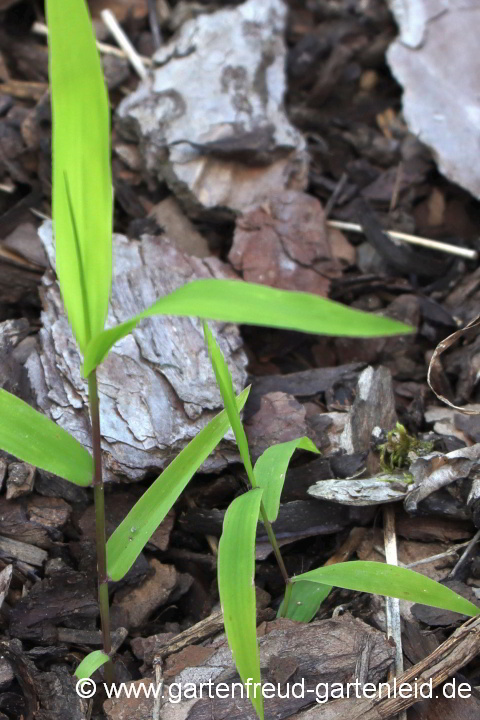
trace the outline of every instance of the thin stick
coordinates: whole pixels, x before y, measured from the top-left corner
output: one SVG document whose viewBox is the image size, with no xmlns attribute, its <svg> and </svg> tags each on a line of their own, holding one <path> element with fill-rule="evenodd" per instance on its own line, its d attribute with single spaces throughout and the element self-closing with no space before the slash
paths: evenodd
<svg viewBox="0 0 480 720">
<path fill-rule="evenodd" d="M 478 251 L 459 247 L 439 241 L 433 240 L 401 232 L 384 230 L 384 233 L 394 240 L 401 240 L 408 243 L 451 254 L 467 259 L 472 260 L 478 259 Z M 327 224 L 332 227 L 343 230 L 359 233 L 363 233 L 364 231 L 361 225 L 355 223 L 345 222 L 337 220 L 327 220 Z"/>
<path fill-rule="evenodd" d="M 388 679 L 390 682 L 395 677 L 399 677 L 403 672 L 403 656 L 401 632 L 401 627 L 400 606 L 398 598 L 386 597 L 387 637 L 395 642 L 395 660 L 393 672 L 390 672 Z M 395 508 L 392 504 L 384 506 L 384 539 L 386 562 L 389 564 L 398 566 L 397 546 L 395 524 Z M 399 714 L 399 720 L 406 720 L 406 710 L 402 710 Z"/>
<path fill-rule="evenodd" d="M 458 550 L 469 545 L 470 541 L 468 541 L 452 547 L 444 552 L 415 561 L 403 566 L 410 569 L 415 567 L 446 558 L 456 554 Z"/>
<path fill-rule="evenodd" d="M 396 175 L 391 197 L 389 209 L 389 215 L 393 212 L 397 205 L 400 189 L 401 183 L 403 176 L 403 164 L 401 160 L 397 167 Z"/>
<path fill-rule="evenodd" d="M 154 705 L 152 715 L 152 720 L 160 720 L 161 707 L 162 703 L 164 682 L 163 675 L 163 668 L 162 661 L 160 657 L 155 657 L 153 662 L 155 673 L 155 679 L 156 691 L 154 699 Z"/>
<path fill-rule="evenodd" d="M 324 211 L 325 217 L 328 218 L 336 203 L 338 198 L 343 190 L 348 180 L 348 175 L 345 171 L 340 178 L 338 182 L 328 200 L 325 206 Z"/>
<path fill-rule="evenodd" d="M 154 45 L 156 49 L 160 48 L 162 43 L 162 37 L 160 28 L 159 23 L 156 0 L 147 0 L 148 7 L 149 23 L 152 34 Z"/>
<path fill-rule="evenodd" d="M 480 540 L 480 531 L 479 529 L 470 541 L 469 541 L 465 550 L 458 561 L 455 566 L 448 575 L 448 579 L 454 579 L 458 578 L 459 573 L 462 571 L 471 558 L 474 547 Z"/>
<path fill-rule="evenodd" d="M 88 377 L 88 383 L 89 401 L 91 418 L 94 467 L 93 485 L 94 491 L 96 538 L 97 566 L 98 578 L 98 591 L 103 648 L 106 655 L 111 655 L 111 645 L 109 607 L 108 584 L 106 554 L 106 526 L 105 517 L 104 486 L 102 472 L 101 443 L 99 405 L 96 371 L 94 369 Z M 105 679 L 108 684 L 112 685 L 114 677 L 113 664 L 111 659 L 105 666 Z"/>
<path fill-rule="evenodd" d="M 436 561 L 441 560 L 456 554 L 458 550 L 469 545 L 470 541 L 466 541 L 466 542 L 453 546 L 444 552 L 429 556 L 413 562 L 406 564 L 401 563 L 400 561 L 397 563 L 399 567 L 403 567 L 409 569 L 422 565 L 429 564 Z M 386 556 L 384 548 L 374 544 L 373 548 L 377 553 L 384 557 Z"/>
<path fill-rule="evenodd" d="M 98 51 L 103 54 L 115 56 L 124 59 L 128 57 L 125 51 L 119 48 L 117 48 L 109 44 L 97 41 L 96 44 Z M 35 22 L 31 29 L 33 33 L 44 37 L 48 36 L 48 29 L 46 25 L 39 22 Z M 139 55 L 143 65 L 151 67 L 153 63 L 152 59 L 148 57 Z"/>
<path fill-rule="evenodd" d="M 113 14 L 110 10 L 106 9 L 101 12 L 102 20 L 126 55 L 132 66 L 141 79 L 144 80 L 147 76 L 147 72 L 140 56 L 135 49 L 121 27 Z"/>
</svg>

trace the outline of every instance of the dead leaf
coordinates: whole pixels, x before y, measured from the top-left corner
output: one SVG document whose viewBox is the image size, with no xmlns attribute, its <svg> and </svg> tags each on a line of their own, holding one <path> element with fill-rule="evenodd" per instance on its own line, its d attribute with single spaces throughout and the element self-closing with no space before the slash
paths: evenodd
<svg viewBox="0 0 480 720">
<path fill-rule="evenodd" d="M 429 386 L 438 398 L 447 405 L 467 415 L 475 415 L 479 414 L 478 410 L 473 410 L 460 407 L 456 405 L 446 398 L 439 386 L 442 384 L 444 373 L 440 359 L 440 356 L 460 339 L 469 334 L 470 330 L 477 329 L 480 325 L 480 315 L 478 315 L 463 328 L 450 335 L 437 345 L 431 359 L 428 370 L 427 379 Z"/>
</svg>

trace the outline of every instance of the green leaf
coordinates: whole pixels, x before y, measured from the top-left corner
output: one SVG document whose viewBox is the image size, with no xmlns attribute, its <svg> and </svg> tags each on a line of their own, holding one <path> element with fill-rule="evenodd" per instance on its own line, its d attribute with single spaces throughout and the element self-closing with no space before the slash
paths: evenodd
<svg viewBox="0 0 480 720">
<path fill-rule="evenodd" d="M 256 635 L 256 609 L 254 575 L 255 571 L 255 547 L 257 523 L 263 491 L 255 488 L 235 499 L 228 508 L 225 518 L 218 550 L 218 585 L 227 639 L 241 680 L 246 684 L 249 679 L 254 683 L 261 683 L 259 650 Z M 263 699 L 260 685 L 256 685 L 256 693 L 247 685 L 248 695 L 259 717 L 263 720 Z"/>
<path fill-rule="evenodd" d="M 90 339 L 102 331 L 107 313 L 112 271 L 112 184 L 110 162 L 110 124 L 108 98 L 91 22 L 85 0 L 47 0 L 47 16 L 49 32 L 49 71 L 52 102 L 53 130 L 53 213 L 56 248 L 56 270 L 68 318 L 80 348 L 84 352 Z"/>
<path fill-rule="evenodd" d="M 444 609 L 449 610 L 470 616 L 474 616 L 480 613 L 480 609 L 470 602 L 447 587 L 427 577 L 408 569 L 379 562 L 365 561 L 352 561 L 322 567 L 302 574 L 292 578 L 292 582 L 309 581 L 347 589 L 393 597 Z"/>
<path fill-rule="evenodd" d="M 414 332 L 411 327 L 391 319 L 362 312 L 313 294 L 275 289 L 271 287 L 235 280 L 205 279 L 191 282 L 158 300 L 149 308 L 133 318 L 115 327 L 102 332 L 90 342 L 84 357 L 84 374 L 88 375 L 104 358 L 111 347 L 133 329 L 141 319 L 160 314 L 176 316 L 194 316 L 206 319 L 290 329 L 310 333 L 337 336 L 363 337 L 386 336 Z"/>
<path fill-rule="evenodd" d="M 54 422 L 11 393 L 0 388 L 0 445 L 1 449 L 30 464 L 64 478 L 77 485 L 86 486 L 91 485 L 93 474 L 93 461 L 91 456 L 76 439 Z"/>
<path fill-rule="evenodd" d="M 109 656 L 99 649 L 88 654 L 79 665 L 75 671 L 75 675 L 79 680 L 89 678 L 97 669 L 110 660 Z"/>
<path fill-rule="evenodd" d="M 194 474 L 227 432 L 230 426 L 227 414 L 224 410 L 210 421 L 180 453 L 146 491 L 110 537 L 107 544 L 107 573 L 112 580 L 117 581 L 124 577 L 152 535 L 163 520 Z M 249 388 L 246 388 L 236 399 L 238 407 L 242 409 L 248 396 Z"/>
<path fill-rule="evenodd" d="M 322 603 L 331 591 L 331 586 L 305 581 L 294 582 L 285 617 L 298 622 L 309 623 L 317 613 Z M 276 617 L 283 617 L 284 599 L 281 604 Z"/>
<path fill-rule="evenodd" d="M 258 486 L 264 489 L 263 502 L 269 522 L 274 522 L 277 518 L 280 505 L 280 500 L 287 469 L 292 456 L 296 449 L 304 449 L 318 454 L 319 452 L 312 441 L 307 437 L 302 437 L 291 441 L 274 445 L 268 448 L 258 459 L 255 465 L 254 474 Z"/>
<path fill-rule="evenodd" d="M 234 433 L 239 451 L 249 479 L 252 487 L 256 486 L 254 474 L 250 457 L 247 438 L 245 432 L 235 400 L 235 393 L 230 372 L 221 351 L 206 322 L 204 324 L 204 332 L 213 368 L 231 426 Z"/>
</svg>

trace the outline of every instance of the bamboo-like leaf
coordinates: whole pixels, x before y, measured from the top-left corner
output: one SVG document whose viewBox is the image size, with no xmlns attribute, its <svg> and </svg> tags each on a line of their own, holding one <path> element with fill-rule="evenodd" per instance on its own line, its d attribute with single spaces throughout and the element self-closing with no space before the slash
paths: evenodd
<svg viewBox="0 0 480 720">
<path fill-rule="evenodd" d="M 235 393 L 230 372 L 222 353 L 206 322 L 204 324 L 204 332 L 213 368 L 217 382 L 232 429 L 234 433 L 239 451 L 245 468 L 252 487 L 256 486 L 254 474 L 249 452 L 248 443 L 245 432 L 235 400 Z"/>
<path fill-rule="evenodd" d="M 307 437 L 302 437 L 291 441 L 274 445 L 268 448 L 258 459 L 255 465 L 254 474 L 258 486 L 264 489 L 263 502 L 269 522 L 274 522 L 277 518 L 280 505 L 280 500 L 287 469 L 292 456 L 296 449 L 304 449 L 315 453 L 319 453 L 313 442 Z"/>
<path fill-rule="evenodd" d="M 47 16 L 49 32 L 49 71 L 52 102 L 53 132 L 53 212 L 56 248 L 56 270 L 68 318 L 80 348 L 84 352 L 89 340 L 102 331 L 107 312 L 112 270 L 112 185 L 110 163 L 110 125 L 108 99 L 91 21 L 84 0 L 47 0 Z"/>
<path fill-rule="evenodd" d="M 110 657 L 100 650 L 97 650 L 90 653 L 84 658 L 75 671 L 75 675 L 78 680 L 83 679 L 90 678 L 97 669 L 109 661 Z"/>
<path fill-rule="evenodd" d="M 155 315 L 194 316 L 205 319 L 282 328 L 317 334 L 337 336 L 362 337 L 385 336 L 410 333 L 414 330 L 405 324 L 383 317 L 362 312 L 313 294 L 275 289 L 270 287 L 236 280 L 206 279 L 191 282 L 158 300 L 152 306 L 128 321 L 100 333 L 89 344 L 84 357 L 84 374 L 88 375 L 104 358 L 111 347 L 133 329 L 141 319 Z"/>
<path fill-rule="evenodd" d="M 93 459 L 77 440 L 57 424 L 14 395 L 0 388 L 0 448 L 23 461 L 60 476 L 78 485 L 89 486 L 93 476 Z"/>
<path fill-rule="evenodd" d="M 241 680 L 246 684 L 250 680 L 257 692 L 247 685 L 248 694 L 259 718 L 263 719 L 263 698 L 261 691 L 260 659 L 256 635 L 256 610 L 254 577 L 255 571 L 255 545 L 257 524 L 263 490 L 255 488 L 235 499 L 228 508 L 218 549 L 218 585 L 227 639 Z"/>
<path fill-rule="evenodd" d="M 379 562 L 367 561 L 352 561 L 322 567 L 302 574 L 292 578 L 292 582 L 307 581 L 314 582 L 347 589 L 393 597 L 453 611 L 470 616 L 480 615 L 480 609 L 470 602 L 447 587 L 427 577 L 408 569 Z"/>
<path fill-rule="evenodd" d="M 294 621 L 306 623 L 310 622 L 318 611 L 322 603 L 331 591 L 331 586 L 305 581 L 299 581 L 294 583 L 288 605 L 287 612 L 283 615 L 285 599 L 283 600 L 277 613 L 277 617 L 286 617 Z"/>
<path fill-rule="evenodd" d="M 167 514 L 195 473 L 227 432 L 230 426 L 227 414 L 224 410 L 210 421 L 178 455 L 140 498 L 109 539 L 107 545 L 107 573 L 112 580 L 118 581 L 127 573 L 150 538 Z M 246 388 L 235 400 L 240 411 L 248 398 L 249 388 Z"/>
</svg>

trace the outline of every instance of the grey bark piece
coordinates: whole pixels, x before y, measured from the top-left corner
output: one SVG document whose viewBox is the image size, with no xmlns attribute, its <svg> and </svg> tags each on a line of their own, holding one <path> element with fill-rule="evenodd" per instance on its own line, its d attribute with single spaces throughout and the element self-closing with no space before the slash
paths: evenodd
<svg viewBox="0 0 480 720">
<path fill-rule="evenodd" d="M 413 48 L 417 48 L 421 45 L 425 38 L 429 21 L 446 11 L 450 4 L 450 0 L 387 0 L 390 8 L 399 26 L 401 42 L 406 46 Z"/>
<path fill-rule="evenodd" d="M 356 397 L 348 416 L 341 439 L 341 447 L 348 453 L 365 451 L 369 449 L 372 431 L 377 426 L 386 431 L 392 429 L 396 422 L 395 400 L 391 375 L 389 370 L 384 367 L 374 368 L 369 366 L 360 374 L 356 390 Z"/>
<path fill-rule="evenodd" d="M 13 572 L 13 565 L 10 564 L 5 566 L 3 570 L 0 573 L 0 608 L 1 608 L 10 588 L 10 584 Z M 1 682 L 0 684 L 0 690 L 1 688 Z"/>
<path fill-rule="evenodd" d="M 155 54 L 154 61 L 160 65 L 144 83 L 121 103 L 117 112 L 119 129 L 128 138 L 140 141 L 147 171 L 167 182 L 189 212 L 196 214 L 206 211 L 223 216 L 259 203 L 273 192 L 289 189 L 303 190 L 307 186 L 308 160 L 305 139 L 289 122 L 284 109 L 286 47 L 283 39 L 287 9 L 283 0 L 249 0 L 237 7 L 224 9 L 189 20 L 183 24 L 178 34 Z"/>
<path fill-rule="evenodd" d="M 105 453 L 105 466 L 108 479 L 121 474 L 128 482 L 143 477 L 147 471 L 163 468 L 223 406 L 216 386 L 204 342 L 201 320 L 160 316 L 143 321 L 133 333 L 116 344 L 98 371 L 103 449 Z M 81 360 L 64 313 L 57 283 L 47 274 L 44 279 L 44 298 L 43 327 L 39 335 L 39 350 L 32 353 L 25 364 L 39 408 L 71 433 L 83 444 L 90 448 L 90 440 L 86 383 L 80 372 Z M 107 327 L 126 320 L 152 304 L 155 300 L 194 279 L 233 276 L 232 272 L 216 258 L 199 259 L 185 255 L 172 246 L 167 239 L 145 236 L 139 241 L 129 241 L 123 235 L 114 237 L 115 271 Z M 247 360 L 237 326 L 228 324 L 210 323 L 229 365 L 237 392 L 245 386 Z M 220 444 L 204 465 L 204 471 L 218 470 L 237 459 L 234 443 L 227 440 Z M 39 231 L 48 254 L 52 258 L 51 223 L 45 223 Z"/>
<path fill-rule="evenodd" d="M 0 658 L 0 691 L 4 691 L 8 688 L 15 678 L 14 672 L 12 667 L 10 663 L 5 657 Z"/>
<path fill-rule="evenodd" d="M 334 479 L 321 481 L 310 487 L 307 492 L 310 496 L 320 499 L 346 505 L 363 506 L 369 506 L 403 500 L 408 492 L 409 481 L 401 476 L 396 477 L 392 476 L 379 477 L 338 480 Z"/>
<path fill-rule="evenodd" d="M 6 483 L 6 497 L 8 501 L 24 495 L 29 494 L 33 491 L 35 476 L 35 467 L 26 463 L 14 462 L 9 464 L 8 475 Z"/>
<path fill-rule="evenodd" d="M 433 150 L 441 172 L 480 198 L 480 176 L 471 158 L 477 156 L 480 143 L 480 81 L 474 49 L 478 46 L 478 29 L 480 22 L 480 9 L 477 0 L 460 0 L 455 2 L 424 0 L 391 0 L 391 6 L 405 6 L 407 13 L 403 18 L 396 12 L 401 28 L 401 37 L 390 46 L 387 57 L 392 72 L 404 89 L 403 112 L 411 131 Z"/>
</svg>

